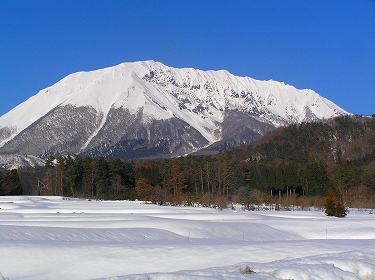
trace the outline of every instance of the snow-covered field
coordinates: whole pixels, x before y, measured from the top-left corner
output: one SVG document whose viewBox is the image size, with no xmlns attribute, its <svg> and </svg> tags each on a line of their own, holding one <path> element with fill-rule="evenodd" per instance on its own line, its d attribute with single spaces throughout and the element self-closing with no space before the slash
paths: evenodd
<svg viewBox="0 0 375 280">
<path fill-rule="evenodd" d="M 326 217 L 322 212 L 276 212 L 272 211 L 249 212 L 200 208 L 166 207 L 126 201 L 113 202 L 77 200 L 64 200 L 60 197 L 0 197 L 0 272 L 8 279 L 173 279 L 375 279 L 375 215 L 365 212 L 353 211 L 344 219 Z M 257 273 L 245 274 L 240 272 L 246 265 Z"/>
</svg>

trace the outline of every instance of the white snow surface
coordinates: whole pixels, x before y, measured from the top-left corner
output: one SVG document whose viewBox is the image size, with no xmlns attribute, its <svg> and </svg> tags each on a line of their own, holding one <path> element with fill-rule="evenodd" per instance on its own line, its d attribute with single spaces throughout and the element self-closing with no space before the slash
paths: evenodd
<svg viewBox="0 0 375 280">
<path fill-rule="evenodd" d="M 176 117 L 185 121 L 194 127 L 211 143 L 220 140 L 219 125 L 223 120 L 225 111 L 234 110 L 259 114 L 262 119 L 277 126 L 288 123 L 293 123 L 305 121 L 308 115 L 312 113 L 319 119 L 325 119 L 348 113 L 336 105 L 309 89 L 300 90 L 281 82 L 256 80 L 248 77 L 241 77 L 235 76 L 224 70 L 216 71 L 205 71 L 189 68 L 178 69 L 153 61 L 123 63 L 112 67 L 88 72 L 80 72 L 69 75 L 53 85 L 41 91 L 6 114 L 0 117 L 0 128 L 9 128 L 12 132 L 4 139 L 0 139 L 0 147 L 12 139 L 23 130 L 58 106 L 71 105 L 78 107 L 93 107 L 103 118 L 102 124 L 98 129 L 104 124 L 107 115 L 111 108 L 124 108 L 134 113 L 142 109 L 145 116 L 144 122 L 154 119 L 165 119 Z M 87 142 L 82 148 L 88 145 Z M 148 75 L 149 79 L 144 79 Z"/>
<path fill-rule="evenodd" d="M 332 218 L 319 211 L 263 211 L 251 212 L 202 208 L 158 206 L 140 202 L 118 201 L 93 201 L 55 197 L 0 197 L 0 273 L 8 279 L 164 279 L 292 279 L 297 280 L 330 279 L 375 279 L 375 216 L 367 211 L 351 211 L 346 219 Z M 257 273 L 251 274 L 240 274 L 241 268 L 248 266 Z"/>
</svg>

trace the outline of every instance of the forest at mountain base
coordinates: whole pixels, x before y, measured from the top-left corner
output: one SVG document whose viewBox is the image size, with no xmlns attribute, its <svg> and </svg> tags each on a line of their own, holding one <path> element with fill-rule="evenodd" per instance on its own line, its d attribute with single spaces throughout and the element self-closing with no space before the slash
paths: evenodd
<svg viewBox="0 0 375 280">
<path fill-rule="evenodd" d="M 184 205 L 200 205 L 223 208 L 230 203 L 240 203 L 250 209 L 264 203 L 284 206 L 297 205 L 304 207 L 315 206 L 321 207 L 328 192 L 332 191 L 348 207 L 358 207 L 375 208 L 375 117 L 346 116 L 319 122 L 297 124 L 276 129 L 265 135 L 255 146 L 245 145 L 214 155 L 199 156 L 193 155 L 171 159 L 123 161 L 104 157 L 83 157 L 72 155 L 57 155 L 48 159 L 44 167 L 24 168 L 17 170 L 1 170 L 0 175 L 0 195 L 26 194 L 31 195 L 55 195 L 99 199 L 139 199 L 161 204 Z"/>
</svg>

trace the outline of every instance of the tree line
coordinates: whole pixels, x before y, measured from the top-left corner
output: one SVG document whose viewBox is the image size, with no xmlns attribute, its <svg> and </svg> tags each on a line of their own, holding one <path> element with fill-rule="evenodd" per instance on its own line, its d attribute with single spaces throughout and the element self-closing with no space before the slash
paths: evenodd
<svg viewBox="0 0 375 280">
<path fill-rule="evenodd" d="M 0 178 L 2 195 L 13 190 L 9 185 L 14 184 L 14 190 L 25 194 L 42 195 L 56 195 L 93 198 L 98 199 L 140 199 L 162 204 L 176 204 L 193 205 L 197 203 L 208 206 L 224 207 L 230 202 L 239 202 L 250 208 L 263 203 L 286 205 L 322 206 L 326 195 L 331 191 L 349 206 L 360 207 L 374 207 L 375 195 L 375 117 L 340 117 L 335 119 L 316 123 L 305 123 L 277 129 L 268 134 L 255 146 L 242 146 L 210 156 L 199 156 L 191 155 L 184 157 L 169 159 L 123 161 L 116 159 L 111 159 L 76 156 L 52 156 L 48 158 L 44 167 L 31 168 L 14 171 L 3 171 Z"/>
<path fill-rule="evenodd" d="M 0 195 L 19 195 L 23 194 L 23 190 L 21 184 L 19 175 L 17 171 L 18 170 L 0 170 Z"/>
</svg>

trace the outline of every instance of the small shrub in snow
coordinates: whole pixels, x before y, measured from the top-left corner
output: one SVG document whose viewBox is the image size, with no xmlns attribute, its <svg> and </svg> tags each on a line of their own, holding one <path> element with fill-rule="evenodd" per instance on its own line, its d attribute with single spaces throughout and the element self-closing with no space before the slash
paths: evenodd
<svg viewBox="0 0 375 280">
<path fill-rule="evenodd" d="M 333 193 L 334 192 L 329 192 L 326 199 L 325 204 L 325 212 L 327 216 L 332 216 L 339 217 L 341 218 L 346 216 L 347 214 L 347 210 L 344 205 L 341 199 L 336 199 Z"/>
<path fill-rule="evenodd" d="M 280 204 L 277 203 L 275 206 L 275 211 L 280 211 L 281 209 Z"/>
<path fill-rule="evenodd" d="M 242 274 L 252 274 L 256 272 L 254 271 L 248 266 L 243 266 L 245 267 L 241 267 L 240 272 Z"/>
</svg>

